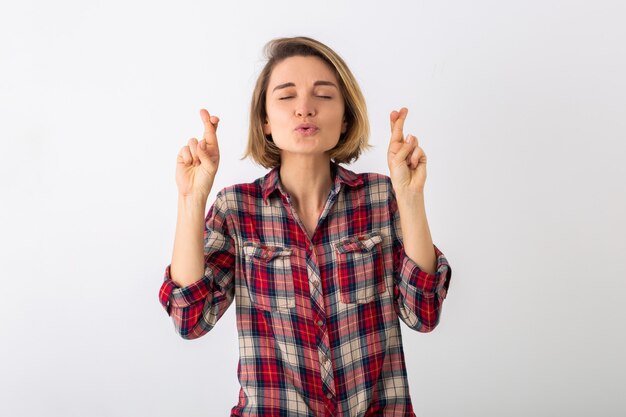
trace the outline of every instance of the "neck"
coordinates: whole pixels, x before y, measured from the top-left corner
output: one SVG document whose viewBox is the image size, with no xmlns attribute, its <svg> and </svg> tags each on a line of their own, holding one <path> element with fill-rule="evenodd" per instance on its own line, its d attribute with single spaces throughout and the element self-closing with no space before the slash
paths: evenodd
<svg viewBox="0 0 626 417">
<path fill-rule="evenodd" d="M 283 189 L 289 194 L 299 211 L 311 213 L 319 213 L 323 208 L 332 185 L 331 168 L 330 159 L 325 156 L 321 158 L 285 158 L 281 160 L 280 173 L 280 179 Z"/>
</svg>

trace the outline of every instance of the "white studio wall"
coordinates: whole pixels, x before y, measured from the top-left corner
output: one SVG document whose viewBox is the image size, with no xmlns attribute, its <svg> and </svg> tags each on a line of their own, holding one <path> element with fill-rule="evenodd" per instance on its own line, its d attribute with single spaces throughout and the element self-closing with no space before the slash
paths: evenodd
<svg viewBox="0 0 626 417">
<path fill-rule="evenodd" d="M 203 132 L 198 110 L 203 107 L 219 116 L 220 168 L 209 203 L 220 188 L 260 177 L 267 171 L 241 158 L 247 139 L 248 108 L 255 79 L 263 64 L 262 46 L 274 37 L 304 35 L 321 40 L 343 56 L 361 84 L 368 105 L 374 149 L 348 168 L 387 174 L 388 112 L 403 106 L 410 109 L 404 132 L 416 134 L 428 156 L 427 209 L 433 239 L 451 261 L 453 277 L 438 329 L 425 335 L 402 328 L 413 404 L 418 416 L 626 416 L 625 310 L 620 296 L 626 293 L 626 219 L 626 58 L 624 51 L 626 4 L 618 1 L 399 1 L 391 3 L 352 1 L 297 3 L 282 1 L 257 2 L 31 1 L 0 5 L 0 147 L 1 221 L 0 416 L 227 416 L 237 400 L 237 338 L 233 305 L 211 333 L 193 342 L 180 339 L 156 297 L 171 255 L 176 218 L 175 158 L 181 146 Z"/>
</svg>

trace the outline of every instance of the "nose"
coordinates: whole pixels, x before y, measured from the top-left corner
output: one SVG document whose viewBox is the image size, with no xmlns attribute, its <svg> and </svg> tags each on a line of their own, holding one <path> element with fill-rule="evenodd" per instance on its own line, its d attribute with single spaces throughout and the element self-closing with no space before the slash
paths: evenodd
<svg viewBox="0 0 626 417">
<path fill-rule="evenodd" d="M 301 117 L 311 117 L 315 116 L 316 112 L 312 101 L 307 98 L 303 98 L 303 99 L 298 101 L 296 105 L 295 112 L 296 116 Z"/>
</svg>

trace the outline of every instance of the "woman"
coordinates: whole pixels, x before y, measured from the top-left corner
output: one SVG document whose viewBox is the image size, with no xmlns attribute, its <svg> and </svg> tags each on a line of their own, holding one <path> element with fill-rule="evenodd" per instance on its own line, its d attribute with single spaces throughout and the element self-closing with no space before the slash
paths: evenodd
<svg viewBox="0 0 626 417">
<path fill-rule="evenodd" d="M 160 291 L 160 300 L 183 338 L 194 339 L 210 331 L 235 298 L 240 357 L 238 375 L 241 386 L 238 403 L 232 410 L 232 416 L 413 416 L 401 339 L 399 318 L 416 331 L 429 332 L 437 325 L 452 273 L 444 256 L 432 243 L 424 207 L 424 185 L 426 177 L 426 157 L 414 136 L 403 137 L 406 109 L 390 112 L 391 136 L 387 157 L 391 177 L 372 173 L 355 174 L 338 164 L 354 161 L 367 146 L 368 124 L 365 103 L 357 83 L 343 60 L 332 49 L 308 37 L 275 39 L 266 46 L 268 61 L 258 79 L 252 101 L 247 155 L 271 171 L 252 183 L 230 186 L 219 192 L 205 219 L 206 204 L 220 160 L 216 132 L 220 120 L 203 109 L 201 115 L 205 129 L 202 141 L 192 138 L 178 153 L 176 177 L 179 192 L 178 215 L 173 256 Z"/>
</svg>

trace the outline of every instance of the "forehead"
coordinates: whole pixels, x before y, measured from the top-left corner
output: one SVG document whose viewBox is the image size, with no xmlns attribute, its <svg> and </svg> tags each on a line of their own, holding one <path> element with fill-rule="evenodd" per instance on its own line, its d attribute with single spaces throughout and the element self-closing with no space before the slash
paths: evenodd
<svg viewBox="0 0 626 417">
<path fill-rule="evenodd" d="M 285 59 L 276 64 L 273 69 L 269 81 L 269 90 L 273 86 L 284 83 L 291 82 L 297 85 L 302 84 L 312 84 L 316 81 L 330 81 L 338 85 L 338 81 L 332 68 L 325 62 L 321 58 L 313 56 L 294 56 Z"/>
</svg>

